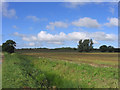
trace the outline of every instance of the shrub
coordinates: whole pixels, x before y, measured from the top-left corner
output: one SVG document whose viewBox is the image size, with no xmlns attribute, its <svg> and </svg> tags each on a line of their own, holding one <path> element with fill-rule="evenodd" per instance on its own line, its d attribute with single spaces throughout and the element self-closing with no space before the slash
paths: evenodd
<svg viewBox="0 0 120 90">
<path fill-rule="evenodd" d="M 100 46 L 100 51 L 102 52 L 106 52 L 108 49 L 109 48 L 105 45 L 101 45 L 103 46 Z"/>
</svg>

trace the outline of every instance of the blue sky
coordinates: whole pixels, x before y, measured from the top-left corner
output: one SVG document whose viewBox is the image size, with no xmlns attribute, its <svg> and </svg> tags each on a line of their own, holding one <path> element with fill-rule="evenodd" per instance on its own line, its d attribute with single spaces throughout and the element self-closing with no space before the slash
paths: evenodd
<svg viewBox="0 0 120 90">
<path fill-rule="evenodd" d="M 94 43 L 94 47 L 97 48 L 103 44 L 110 45 L 115 46 L 113 47 L 118 47 L 118 8 L 117 3 L 88 3 L 76 3 L 70 2 L 72 3 L 58 2 L 10 2 L 8 3 L 3 3 L 2 16 L 3 14 L 2 21 L 2 27 L 3 43 L 7 40 L 11 39 L 17 42 L 17 48 L 44 47 L 50 48 L 67 47 L 77 47 L 79 39 L 93 39 Z"/>
</svg>

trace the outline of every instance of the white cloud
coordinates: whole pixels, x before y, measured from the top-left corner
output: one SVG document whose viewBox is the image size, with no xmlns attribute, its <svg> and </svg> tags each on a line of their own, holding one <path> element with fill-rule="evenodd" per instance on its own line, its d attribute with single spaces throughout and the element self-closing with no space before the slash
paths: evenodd
<svg viewBox="0 0 120 90">
<path fill-rule="evenodd" d="M 29 45 L 30 46 L 35 46 L 35 43 L 34 42 L 30 42 Z"/>
<path fill-rule="evenodd" d="M 49 42 L 54 41 L 55 42 L 62 41 L 66 38 L 66 34 L 62 32 L 58 34 L 52 35 L 54 34 L 47 33 L 46 31 L 42 31 L 40 32 L 39 32 L 37 36 L 39 41 L 48 41 Z"/>
<path fill-rule="evenodd" d="M 14 36 L 18 36 L 22 38 L 22 40 L 27 41 L 36 41 L 37 39 L 37 37 L 29 35 L 30 36 L 28 36 L 24 34 L 20 34 L 17 32 L 13 33 Z"/>
<path fill-rule="evenodd" d="M 87 4 L 84 2 L 67 2 L 69 3 L 65 3 L 65 7 L 70 8 L 75 8 L 79 6 Z"/>
<path fill-rule="evenodd" d="M 96 32 L 92 33 L 84 32 L 74 32 L 66 34 L 63 32 L 62 32 L 58 34 L 53 34 L 47 33 L 46 31 L 42 31 L 40 32 L 35 36 L 29 36 L 17 33 L 14 35 L 19 36 L 23 39 L 22 40 L 30 42 L 35 42 L 33 43 L 37 42 L 41 42 L 39 43 L 45 42 L 49 44 L 51 43 L 52 44 L 56 44 L 61 45 L 65 43 L 63 42 L 70 41 L 74 41 L 76 42 L 80 40 L 81 39 L 90 39 L 92 38 L 94 43 L 100 43 L 97 41 L 113 41 L 117 40 L 117 39 L 116 35 L 112 34 L 107 34 L 103 32 Z"/>
<path fill-rule="evenodd" d="M 30 37 L 28 37 L 24 36 L 23 38 L 22 36 L 22 40 L 27 41 L 31 41 Z"/>
<path fill-rule="evenodd" d="M 68 8 L 75 8 L 82 5 L 85 5 L 92 2 L 96 4 L 98 4 L 102 2 L 118 2 L 118 0 L 65 0 L 63 1 L 68 3 L 65 3 L 65 6 Z"/>
<path fill-rule="evenodd" d="M 15 25 L 11 26 L 15 29 L 17 29 L 19 28 Z"/>
<path fill-rule="evenodd" d="M 54 22 L 50 22 L 49 25 L 46 26 L 46 29 L 49 29 L 54 30 L 56 26 L 57 27 L 66 28 L 68 27 L 68 24 L 60 21 L 56 21 Z"/>
<path fill-rule="evenodd" d="M 118 3 L 120 1 L 118 0 L 64 0 L 65 3 L 64 4 L 65 7 L 70 8 L 77 8 L 78 6 L 87 5 L 90 3 L 99 4 L 103 3 L 104 2 L 109 2 L 110 4 L 110 2 L 114 3 Z M 112 14 L 114 11 L 114 9 L 112 7 L 110 11 Z"/>
<path fill-rule="evenodd" d="M 40 20 L 38 17 L 34 16 L 28 16 L 25 18 L 30 19 L 35 22 Z"/>
<path fill-rule="evenodd" d="M 97 21 L 96 19 L 92 19 L 88 17 L 83 17 L 85 18 L 80 18 L 80 19 L 72 22 L 72 25 L 80 27 L 84 27 L 93 28 L 99 28 L 101 26 Z"/>
<path fill-rule="evenodd" d="M 27 41 L 36 41 L 37 39 L 37 37 L 33 36 L 24 36 L 23 35 L 22 40 Z"/>
<path fill-rule="evenodd" d="M 33 40 L 34 41 L 38 39 L 35 37 L 35 36 L 31 36 L 31 40 Z"/>
<path fill-rule="evenodd" d="M 1 0 L 1 2 L 5 2 L 7 0 Z"/>
<path fill-rule="evenodd" d="M 100 43 L 95 40 L 93 40 L 94 45 L 95 44 L 99 44 Z"/>
<path fill-rule="evenodd" d="M 24 37 L 25 35 L 24 34 L 20 34 L 17 32 L 13 33 L 14 36 Z"/>
<path fill-rule="evenodd" d="M 51 44 L 63 45 L 63 42 L 47 42 Z"/>
<path fill-rule="evenodd" d="M 2 13 L 4 17 L 11 18 L 17 18 L 15 9 L 8 9 L 8 5 L 9 7 L 8 3 L 2 3 Z"/>
<path fill-rule="evenodd" d="M 93 38 L 94 40 L 103 41 L 113 41 L 117 39 L 116 35 L 112 34 L 107 34 L 103 32 L 97 32 L 89 34 L 89 37 Z"/>
<path fill-rule="evenodd" d="M 109 27 L 118 26 L 118 18 L 108 18 L 108 20 L 109 22 L 104 24 L 104 25 Z"/>
<path fill-rule="evenodd" d="M 83 32 L 73 32 L 71 33 L 70 33 L 66 36 L 70 39 L 68 40 L 75 40 L 76 41 L 82 39 L 89 39 L 89 37 L 87 37 L 87 33 Z"/>
</svg>

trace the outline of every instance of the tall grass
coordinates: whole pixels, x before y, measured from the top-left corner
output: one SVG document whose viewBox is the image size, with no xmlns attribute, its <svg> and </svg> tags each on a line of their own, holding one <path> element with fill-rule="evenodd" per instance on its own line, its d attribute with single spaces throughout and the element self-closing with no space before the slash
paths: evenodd
<svg viewBox="0 0 120 90">
<path fill-rule="evenodd" d="M 36 88 L 49 88 L 53 87 L 62 88 L 114 88 L 118 87 L 118 72 L 117 68 L 105 67 L 107 68 L 101 67 L 94 67 L 87 64 L 78 64 L 72 63 L 65 61 L 60 61 L 62 60 L 54 61 L 56 60 L 46 58 L 29 56 L 17 54 L 9 54 L 5 53 L 5 59 L 3 63 L 3 74 L 2 72 L 3 78 L 2 76 L 3 85 L 2 83 L 3 88 L 23 88 L 27 87 Z"/>
<path fill-rule="evenodd" d="M 67 88 L 65 87 L 74 88 L 78 87 L 82 88 L 86 88 L 84 87 L 89 88 L 93 87 L 96 88 L 102 88 L 100 87 L 107 88 L 111 88 L 109 87 L 113 88 L 118 87 L 118 73 L 117 68 L 105 67 L 107 68 L 101 67 L 94 67 L 87 64 L 78 64 L 80 65 L 73 63 L 71 63 L 63 61 L 54 61 L 51 59 L 43 58 L 38 59 L 40 60 L 35 60 L 33 61 L 35 65 L 36 68 L 41 69 L 44 73 L 45 71 L 45 75 L 47 75 L 49 81 L 52 81 L 52 85 L 56 86 L 62 88 L 60 87 Z"/>
<path fill-rule="evenodd" d="M 34 88 L 36 87 L 39 88 L 47 87 L 46 83 L 47 83 L 45 75 L 39 70 L 35 69 L 32 63 L 31 64 L 31 60 L 34 58 L 23 56 L 21 56 L 17 54 L 10 54 L 12 55 L 5 53 L 5 59 L 3 63 L 2 83 L 2 87 L 5 88 L 31 88 L 29 87 Z"/>
</svg>

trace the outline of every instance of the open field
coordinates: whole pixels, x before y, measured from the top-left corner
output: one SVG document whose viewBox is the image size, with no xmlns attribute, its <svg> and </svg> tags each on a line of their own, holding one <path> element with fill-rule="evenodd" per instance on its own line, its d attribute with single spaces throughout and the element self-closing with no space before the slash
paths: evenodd
<svg viewBox="0 0 120 90">
<path fill-rule="evenodd" d="M 73 62 L 78 64 L 82 63 L 86 63 L 94 66 L 98 66 L 107 67 L 105 66 L 114 67 L 118 67 L 118 53 L 86 53 L 72 52 L 47 52 L 49 53 L 45 52 L 41 52 L 43 53 L 22 53 L 25 55 L 29 55 L 38 57 L 49 58 L 55 60 L 63 60 Z"/>
<path fill-rule="evenodd" d="M 29 53 L 15 54 L 17 53 L 11 54 L 12 55 L 6 53 L 4 54 L 5 58 L 3 63 L 2 72 L 3 77 L 2 78 L 3 83 L 2 84 L 3 88 L 31 88 L 29 87 L 35 88 L 39 88 L 43 87 L 48 88 L 93 88 L 118 88 L 118 70 L 117 66 L 118 64 L 117 59 L 118 54 L 116 53 L 86 53 L 68 52 L 64 53 L 60 52 L 54 53 L 55 52 L 49 53 L 43 52 L 41 53 Z"/>
<path fill-rule="evenodd" d="M 0 89 L 2 89 L 2 53 L 0 51 Z"/>
</svg>

